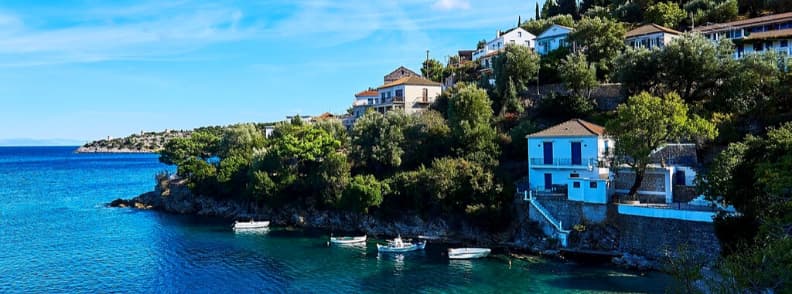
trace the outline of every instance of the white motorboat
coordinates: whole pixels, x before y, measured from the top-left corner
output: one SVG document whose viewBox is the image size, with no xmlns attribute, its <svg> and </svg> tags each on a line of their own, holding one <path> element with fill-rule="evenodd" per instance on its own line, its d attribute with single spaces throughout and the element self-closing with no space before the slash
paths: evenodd
<svg viewBox="0 0 792 294">
<path fill-rule="evenodd" d="M 491 253 L 491 249 L 487 248 L 448 248 L 448 255 L 449 259 L 467 259 L 482 258 L 487 256 Z"/>
<path fill-rule="evenodd" d="M 248 221 L 235 221 L 233 228 L 235 230 L 246 230 L 265 229 L 269 227 L 270 222 L 268 221 L 257 221 L 252 220 Z"/>
<path fill-rule="evenodd" d="M 343 245 L 346 244 L 352 244 L 365 243 L 367 239 L 366 235 L 362 236 L 358 236 L 336 237 L 331 236 L 329 241 L 333 244 Z"/>
<path fill-rule="evenodd" d="M 399 235 L 398 237 L 392 240 L 389 240 L 387 245 L 377 244 L 378 252 L 389 253 L 398 253 L 414 251 L 419 250 L 423 250 L 426 245 L 426 240 L 415 243 L 411 242 L 404 242 Z"/>
</svg>

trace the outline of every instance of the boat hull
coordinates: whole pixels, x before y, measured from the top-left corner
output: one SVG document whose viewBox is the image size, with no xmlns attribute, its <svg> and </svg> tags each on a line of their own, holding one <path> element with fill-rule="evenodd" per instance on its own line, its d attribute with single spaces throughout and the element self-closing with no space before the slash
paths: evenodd
<svg viewBox="0 0 792 294">
<path fill-rule="evenodd" d="M 360 237 L 331 237 L 329 241 L 333 244 L 343 245 L 346 244 L 355 244 L 362 243 L 366 242 L 367 238 L 367 236 L 364 236 Z"/>
<path fill-rule="evenodd" d="M 268 221 L 243 222 L 238 221 L 234 223 L 233 228 L 236 230 L 241 230 L 260 229 L 264 229 L 269 227 L 270 222 Z"/>
<path fill-rule="evenodd" d="M 414 251 L 421 250 L 425 249 L 426 241 L 418 243 L 414 243 L 408 246 L 400 247 L 394 247 L 386 245 L 377 244 L 378 252 L 385 253 L 401 253 Z"/>
<path fill-rule="evenodd" d="M 449 259 L 471 259 L 482 258 L 488 256 L 491 252 L 491 250 L 487 248 L 460 248 L 456 249 L 449 249 L 448 255 Z"/>
</svg>

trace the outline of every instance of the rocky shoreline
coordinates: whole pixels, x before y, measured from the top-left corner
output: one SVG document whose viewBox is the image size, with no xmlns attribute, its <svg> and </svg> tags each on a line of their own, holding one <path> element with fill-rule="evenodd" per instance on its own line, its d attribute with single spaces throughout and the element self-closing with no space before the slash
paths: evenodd
<svg viewBox="0 0 792 294">
<path fill-rule="evenodd" d="M 424 219 L 416 215 L 406 215 L 396 219 L 383 220 L 370 215 L 347 212 L 286 207 L 278 209 L 262 208 L 254 209 L 243 203 L 231 200 L 219 200 L 206 196 L 194 196 L 182 181 L 175 180 L 164 182 L 151 191 L 128 200 L 116 199 L 106 205 L 113 207 L 153 210 L 176 214 L 219 217 L 231 219 L 265 219 L 270 221 L 273 225 L 347 232 L 361 232 L 375 236 L 392 236 L 399 235 L 407 237 L 428 236 L 435 237 L 446 243 L 493 247 L 516 253 L 526 253 L 564 259 L 557 243 L 545 237 L 537 225 L 531 222 L 524 211 L 518 208 L 514 223 L 503 232 L 497 233 L 488 232 L 476 227 L 461 219 L 439 218 Z M 636 256 L 629 256 L 625 258 L 614 258 L 613 263 L 624 268 L 646 271 L 659 269 L 657 264 Z"/>
<path fill-rule="evenodd" d="M 157 153 L 159 150 L 141 149 L 117 148 L 94 147 L 82 146 L 75 150 L 75 153 Z"/>
</svg>

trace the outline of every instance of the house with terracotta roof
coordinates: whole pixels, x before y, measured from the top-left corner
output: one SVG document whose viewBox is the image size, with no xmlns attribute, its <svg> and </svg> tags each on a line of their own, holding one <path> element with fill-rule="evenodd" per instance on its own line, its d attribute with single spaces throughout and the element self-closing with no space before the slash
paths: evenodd
<svg viewBox="0 0 792 294">
<path fill-rule="evenodd" d="M 379 96 L 378 91 L 372 89 L 368 89 L 355 94 L 355 99 L 352 106 L 352 113 L 348 116 L 344 118 L 343 123 L 345 127 L 349 128 L 353 125 L 356 120 L 364 115 L 368 109 L 372 108 Z"/>
<path fill-rule="evenodd" d="M 553 51 L 563 47 L 571 47 L 568 38 L 570 33 L 571 33 L 575 30 L 572 28 L 560 25 L 554 24 L 536 37 L 535 41 L 536 45 L 535 46 L 536 52 L 540 55 L 546 55 Z"/>
<path fill-rule="evenodd" d="M 417 76 L 408 76 L 385 84 L 377 88 L 378 98 L 373 106 L 375 110 L 381 113 L 385 113 L 392 110 L 402 110 L 408 114 L 424 111 L 431 105 L 440 94 L 442 90 L 442 84 Z"/>
<path fill-rule="evenodd" d="M 529 183 L 531 190 L 552 193 L 568 193 L 568 200 L 582 201 L 590 203 L 607 203 L 608 183 L 610 173 L 606 163 L 614 142 L 606 135 L 604 127 L 579 119 L 573 119 L 527 136 L 528 144 L 528 158 Z"/>
<path fill-rule="evenodd" d="M 736 46 L 735 58 L 740 58 L 745 55 L 755 52 L 776 51 L 782 54 L 792 55 L 792 48 L 789 46 L 792 41 L 792 12 L 783 13 L 729 22 L 696 27 L 692 31 L 700 33 L 713 42 L 717 42 L 722 39 L 728 39 L 734 42 Z"/>
<path fill-rule="evenodd" d="M 638 48 L 644 48 L 651 49 L 657 47 L 661 48 L 666 46 L 672 40 L 682 34 L 681 32 L 655 24 L 647 24 L 628 31 L 625 35 L 625 42 L 629 47 Z"/>
</svg>

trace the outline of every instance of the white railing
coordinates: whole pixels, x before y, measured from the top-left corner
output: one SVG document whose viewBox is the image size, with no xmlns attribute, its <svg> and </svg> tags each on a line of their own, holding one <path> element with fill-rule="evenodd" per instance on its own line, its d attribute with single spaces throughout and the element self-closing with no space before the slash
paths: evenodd
<svg viewBox="0 0 792 294">
<path fill-rule="evenodd" d="M 563 247 L 567 247 L 567 238 L 571 230 L 564 230 L 561 221 L 554 218 L 550 214 L 536 199 L 532 197 L 532 191 L 524 191 L 524 199 L 528 201 L 545 219 L 546 221 L 554 227 L 557 233 L 556 237 L 560 240 Z"/>
</svg>

